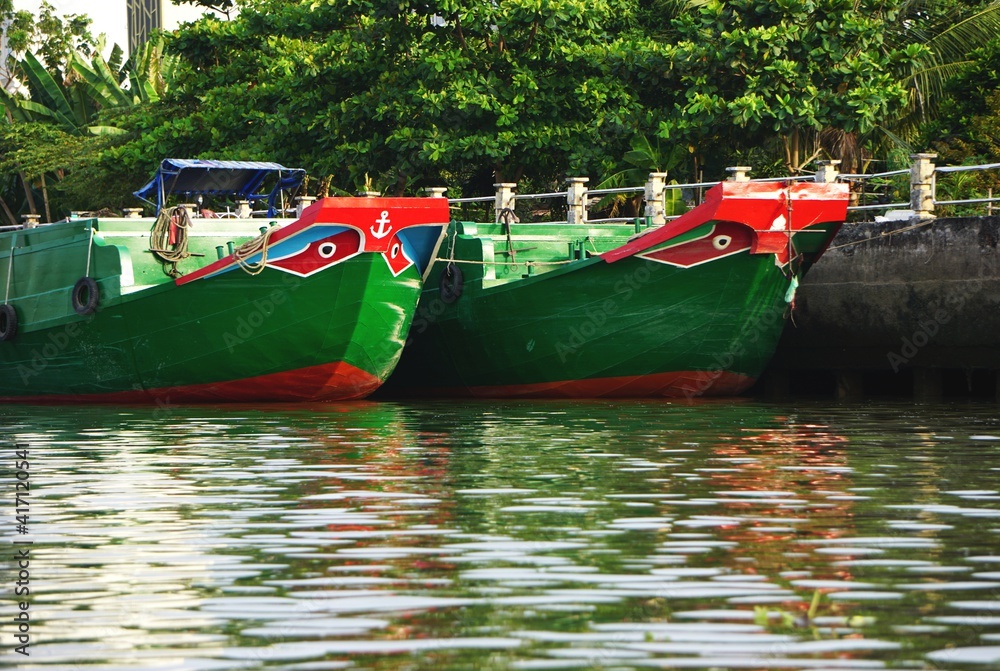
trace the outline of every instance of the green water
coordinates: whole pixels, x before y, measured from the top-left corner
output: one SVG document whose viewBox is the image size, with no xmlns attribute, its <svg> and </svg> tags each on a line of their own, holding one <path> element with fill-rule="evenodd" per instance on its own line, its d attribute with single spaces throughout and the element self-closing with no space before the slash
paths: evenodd
<svg viewBox="0 0 1000 671">
<path fill-rule="evenodd" d="M 366 403 L 321 406 L 108 408 L 9 406 L 0 411 L 0 536 L 0 666 L 47 669 L 297 669 L 737 669 L 1000 668 L 1000 421 L 996 405 L 769 405 L 747 402 L 452 402 Z M 13 596 L 18 573 L 13 550 L 30 547 L 30 656 L 15 652 L 20 597 Z M 30 515 L 22 530 L 14 513 L 18 450 L 29 450 Z"/>
</svg>

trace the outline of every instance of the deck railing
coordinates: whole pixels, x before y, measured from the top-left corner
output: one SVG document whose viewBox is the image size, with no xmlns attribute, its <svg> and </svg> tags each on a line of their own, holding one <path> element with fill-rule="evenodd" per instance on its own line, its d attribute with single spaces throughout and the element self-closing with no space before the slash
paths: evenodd
<svg viewBox="0 0 1000 671">
<path fill-rule="evenodd" d="M 838 172 L 839 160 L 819 161 L 815 173 L 784 177 L 753 179 L 749 178 L 750 166 L 727 167 L 730 181 L 786 181 L 849 182 L 852 186 L 852 203 L 847 209 L 863 217 L 879 211 L 892 218 L 921 220 L 934 218 L 939 207 L 964 210 L 960 214 L 969 214 L 967 206 L 984 206 L 977 214 L 993 215 L 993 203 L 1000 202 L 1000 196 L 994 198 L 992 187 L 969 183 L 970 173 L 1000 170 L 1000 163 L 954 166 L 935 166 L 935 153 L 911 154 L 911 168 L 874 173 L 851 174 Z M 494 195 L 454 198 L 448 199 L 452 207 L 481 206 L 472 218 L 514 221 L 534 217 L 530 203 L 551 200 L 557 201 L 539 209 L 548 221 L 560 221 L 557 217 L 565 214 L 564 222 L 597 224 L 611 222 L 629 222 L 643 217 L 653 225 L 660 225 L 681 215 L 667 214 L 667 193 L 680 191 L 681 197 L 669 199 L 674 203 L 682 202 L 689 208 L 699 204 L 704 191 L 718 182 L 703 182 L 668 184 L 666 172 L 652 172 L 643 186 L 588 189 L 586 176 L 568 178 L 566 191 L 518 195 L 516 183 L 496 183 Z M 632 205 L 642 209 L 631 216 L 610 216 L 592 219 L 591 211 L 608 211 L 608 199 L 632 194 Z M 948 183 L 944 189 L 952 194 L 973 191 L 967 198 L 939 197 L 939 175 L 960 181 Z M 290 216 L 298 216 L 316 198 L 301 195 L 286 212 Z M 22 226 L 0 226 L 0 231 L 35 227 L 41 222 L 38 214 L 24 214 Z M 223 216 L 250 217 L 260 213 L 252 212 L 248 201 L 237 201 L 237 211 Z M 430 197 L 445 197 L 446 187 L 431 187 L 424 190 Z M 124 217 L 139 217 L 140 208 L 125 208 Z M 358 195 L 376 196 L 380 194 L 366 192 Z M 901 199 L 908 189 L 909 200 Z M 999 173 L 996 179 L 985 183 L 1000 182 Z"/>
<path fill-rule="evenodd" d="M 933 163 L 934 153 L 911 154 L 911 168 L 877 173 L 850 174 L 838 172 L 839 161 L 820 161 L 815 173 L 788 177 L 756 179 L 749 178 L 750 166 L 727 167 L 731 181 L 776 181 L 787 180 L 829 182 L 837 181 L 852 183 L 852 203 L 848 208 L 849 212 L 861 213 L 861 217 L 880 212 L 898 219 L 933 219 L 936 215 L 936 208 L 944 206 L 986 205 L 982 214 L 993 215 L 993 202 L 1000 202 L 1000 197 L 993 198 L 992 188 L 987 188 L 985 198 L 979 194 L 966 198 L 938 198 L 938 176 L 1000 170 L 1000 163 L 956 166 L 937 166 Z M 546 214 L 565 213 L 565 221 L 571 223 L 598 223 L 633 221 L 637 216 L 614 216 L 592 219 L 589 212 L 610 196 L 641 195 L 642 215 L 655 226 L 681 215 L 666 215 L 666 194 L 672 190 L 680 190 L 689 208 L 697 205 L 703 191 L 718 182 L 702 182 L 679 184 L 666 184 L 666 173 L 651 173 L 644 186 L 588 190 L 586 177 L 569 178 L 566 191 L 528 194 L 517 194 L 515 183 L 498 183 L 493 196 L 453 198 L 448 203 L 459 208 L 468 205 L 493 203 L 494 221 L 515 220 L 531 212 L 516 206 L 534 201 L 557 200 L 555 204 L 543 208 Z M 444 197 L 445 188 L 435 187 L 432 195 Z M 908 188 L 909 199 L 893 201 L 891 197 L 901 198 Z"/>
</svg>

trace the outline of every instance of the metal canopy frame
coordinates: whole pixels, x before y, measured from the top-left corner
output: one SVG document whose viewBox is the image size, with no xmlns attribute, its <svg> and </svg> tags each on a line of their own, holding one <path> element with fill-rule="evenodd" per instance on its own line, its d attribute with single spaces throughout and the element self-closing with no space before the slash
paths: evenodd
<svg viewBox="0 0 1000 671">
<path fill-rule="evenodd" d="M 277 163 L 194 159 L 165 159 L 149 182 L 134 193 L 137 197 L 155 207 L 158 214 L 170 194 L 234 196 L 251 201 L 266 200 L 268 204 L 267 217 L 275 216 L 277 199 L 285 192 L 293 192 L 299 188 L 305 176 L 305 170 L 296 168 L 287 168 Z M 270 176 L 276 176 L 276 184 L 269 192 L 259 193 L 265 181 Z"/>
</svg>

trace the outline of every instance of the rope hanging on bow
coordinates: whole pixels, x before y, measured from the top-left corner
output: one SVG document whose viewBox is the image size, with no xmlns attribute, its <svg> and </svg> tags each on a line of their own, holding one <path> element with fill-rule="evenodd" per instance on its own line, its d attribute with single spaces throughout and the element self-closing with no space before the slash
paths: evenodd
<svg viewBox="0 0 1000 671">
<path fill-rule="evenodd" d="M 256 275 L 262 272 L 267 264 L 267 257 L 270 241 L 270 236 L 278 227 L 271 227 L 263 234 L 243 244 L 234 251 L 233 256 L 239 266 L 246 272 L 251 275 Z M 246 260 L 258 253 L 261 253 L 261 260 L 255 263 L 251 263 Z"/>
<path fill-rule="evenodd" d="M 150 251 L 164 263 L 164 272 L 175 279 L 182 274 L 177 268 L 177 263 L 192 255 L 188 250 L 188 232 L 192 225 L 190 215 L 185 207 L 181 206 L 161 209 L 150 233 Z"/>
</svg>

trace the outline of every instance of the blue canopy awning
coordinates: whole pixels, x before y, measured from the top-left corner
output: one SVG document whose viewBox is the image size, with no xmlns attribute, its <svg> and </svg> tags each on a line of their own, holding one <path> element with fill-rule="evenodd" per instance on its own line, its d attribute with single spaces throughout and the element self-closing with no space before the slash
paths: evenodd
<svg viewBox="0 0 1000 671">
<path fill-rule="evenodd" d="M 231 196 L 249 200 L 268 199 L 268 216 L 274 216 L 276 202 L 282 191 L 292 191 L 298 188 L 305 176 L 305 170 L 287 168 L 277 163 L 261 162 L 189 159 L 164 159 L 150 182 L 134 193 L 139 198 L 157 207 L 158 212 L 170 194 Z M 259 192 L 272 175 L 277 181 L 269 192 Z"/>
</svg>

